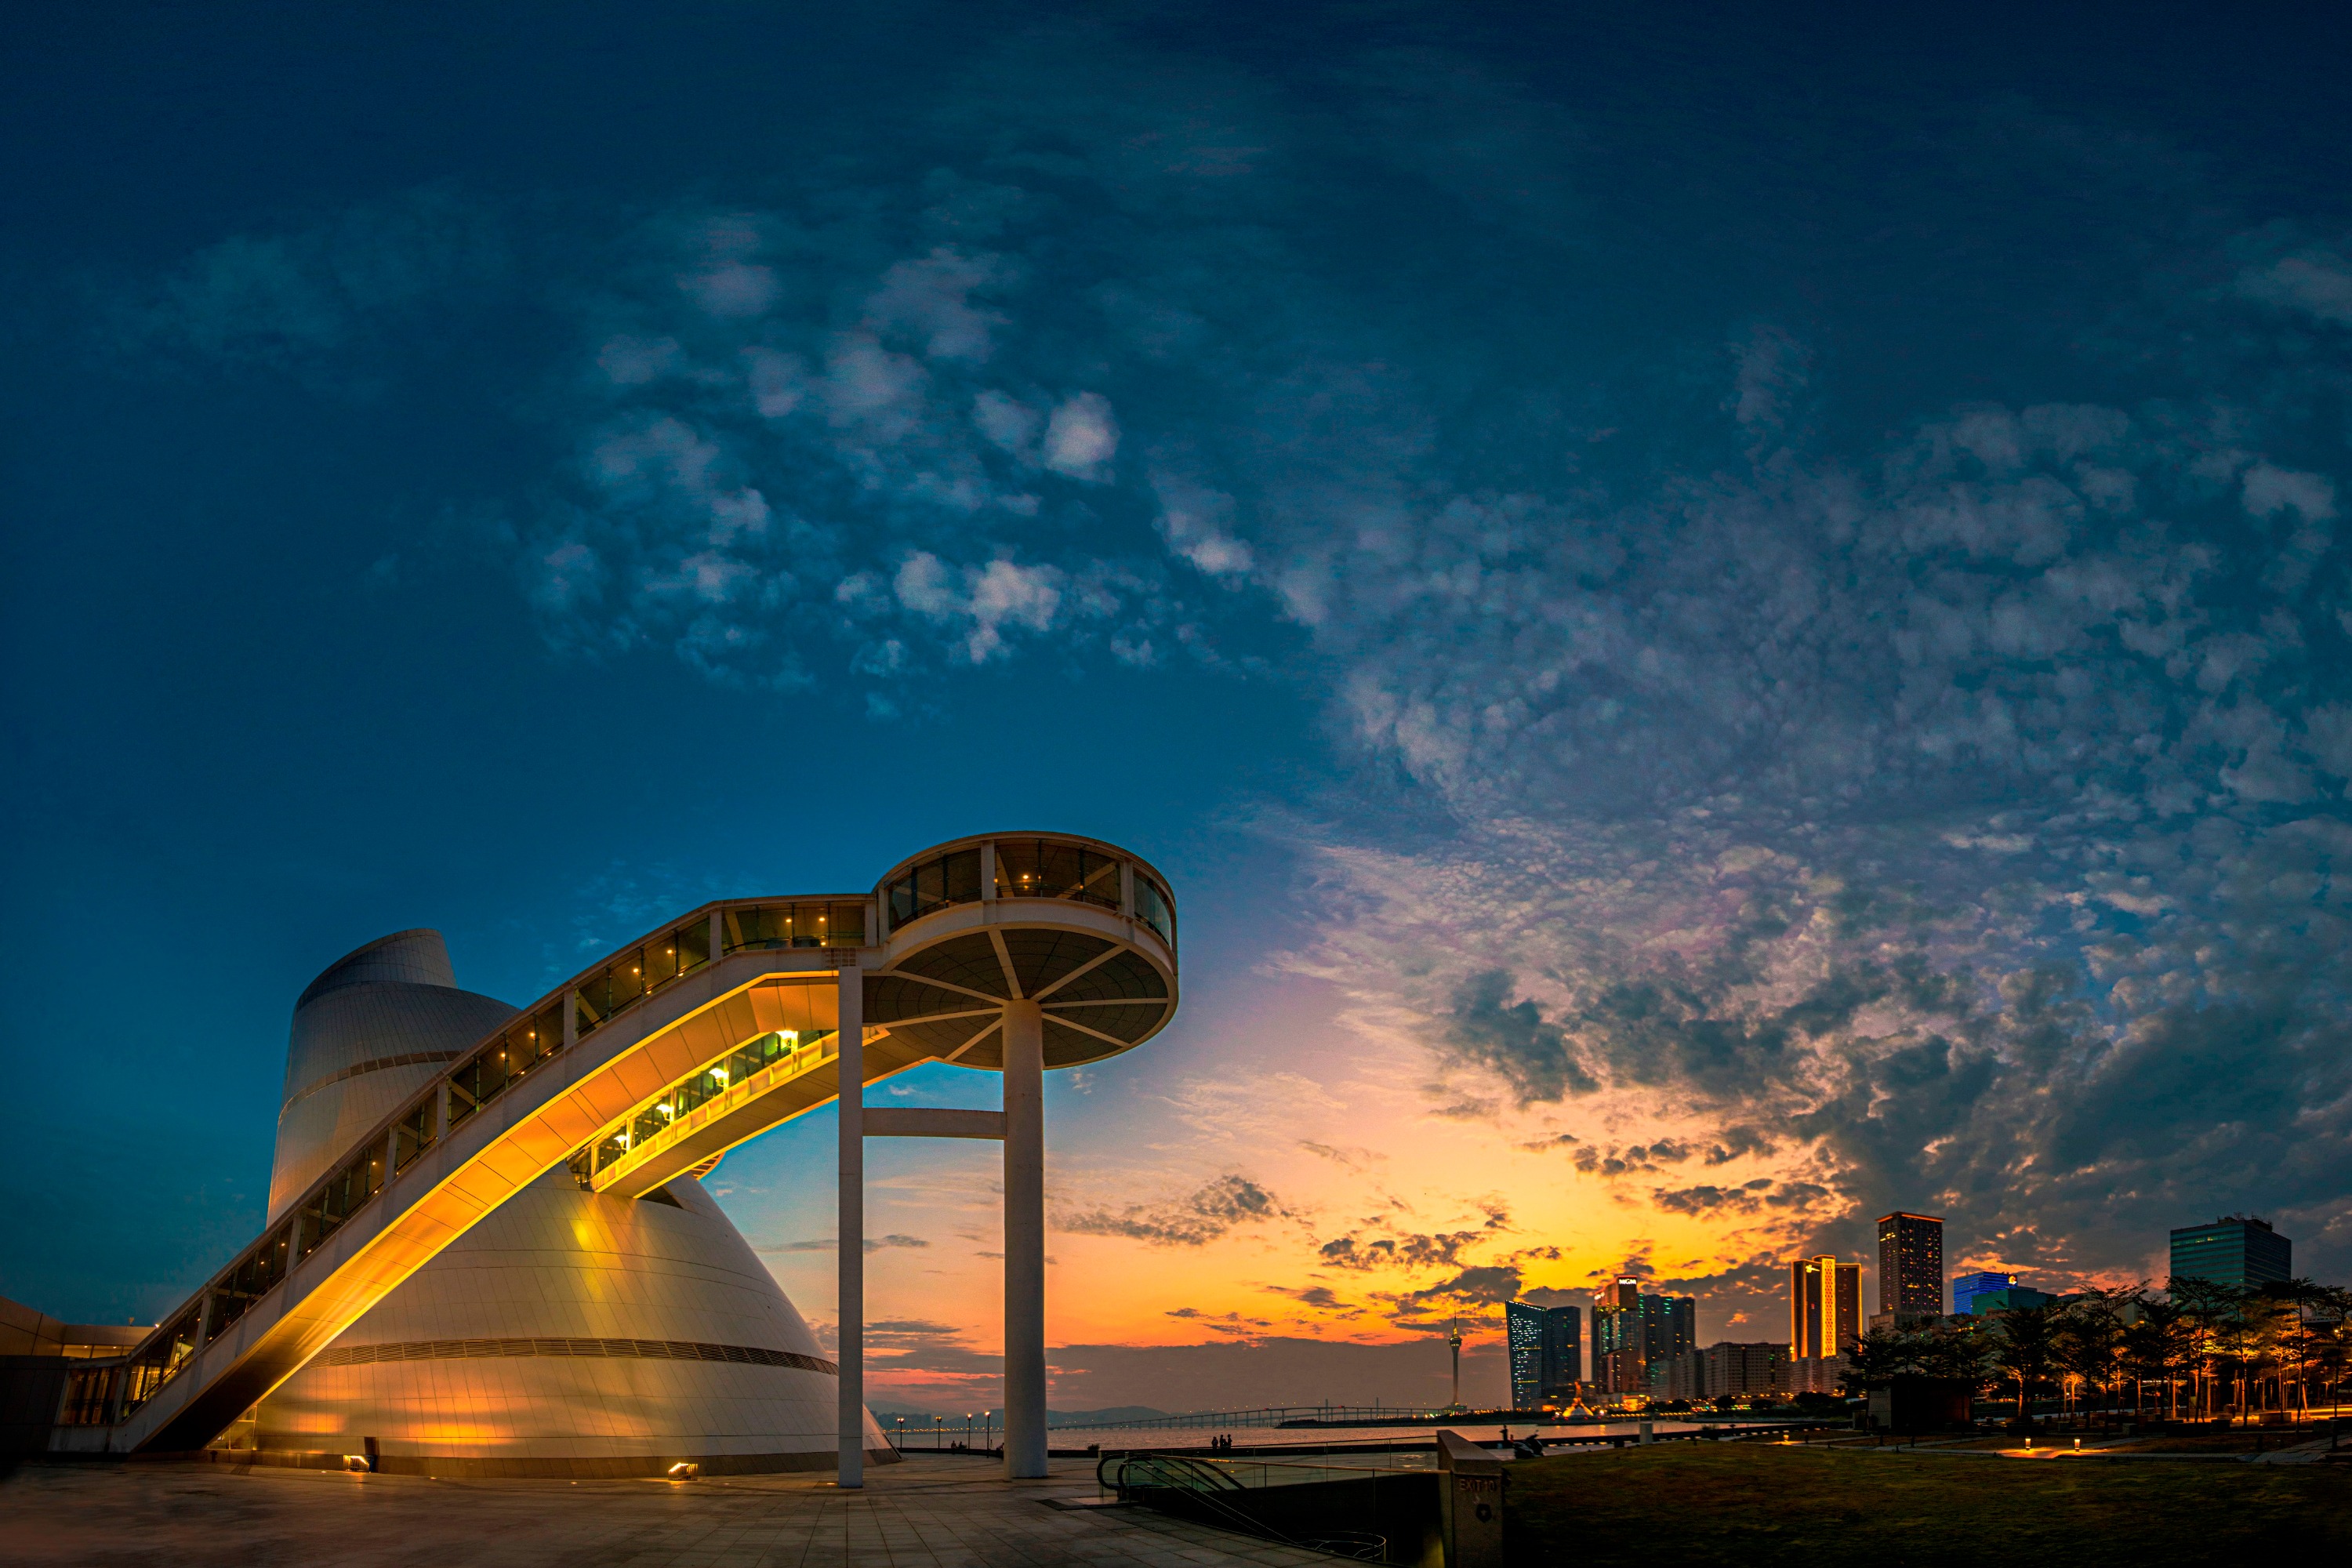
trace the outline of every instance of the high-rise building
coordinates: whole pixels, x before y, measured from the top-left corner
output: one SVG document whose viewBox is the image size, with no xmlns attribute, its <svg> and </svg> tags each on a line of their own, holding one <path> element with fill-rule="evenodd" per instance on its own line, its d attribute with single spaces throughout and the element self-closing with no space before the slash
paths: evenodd
<svg viewBox="0 0 2352 1568">
<path fill-rule="evenodd" d="M 2292 1241 L 2277 1234 L 2269 1222 L 2251 1215 L 2225 1215 L 2210 1225 L 2173 1229 L 2170 1233 L 2170 1274 L 2175 1278 L 2204 1279 L 2241 1287 L 2284 1281 L 2292 1279 Z"/>
<path fill-rule="evenodd" d="M 1506 1310 L 1513 1407 L 1517 1410 L 1537 1410 L 1549 1393 L 1576 1384 L 1581 1377 L 1581 1312 L 1574 1306 L 1548 1307 L 1512 1301 Z"/>
<path fill-rule="evenodd" d="M 1661 1394 L 1666 1363 L 1675 1355 L 1695 1345 L 1696 1298 L 1643 1294 L 1636 1279 L 1622 1276 L 1596 1304 L 1594 1312 L 1593 1379 L 1605 1392 L 1619 1394 Z"/>
<path fill-rule="evenodd" d="M 1670 1401 L 1697 1401 L 1711 1397 L 1706 1373 L 1706 1352 L 1694 1348 L 1679 1352 L 1663 1362 L 1652 1363 L 1653 1391 L 1659 1398 Z"/>
<path fill-rule="evenodd" d="M 1604 1392 L 1619 1394 L 1647 1391 L 1646 1337 L 1643 1332 L 1639 1279 L 1621 1276 L 1596 1301 L 1594 1315 L 1593 1380 Z"/>
<path fill-rule="evenodd" d="M 1542 1389 L 1548 1394 L 1559 1390 L 1572 1389 L 1583 1377 L 1582 1312 L 1576 1306 L 1556 1306 L 1547 1310 L 1542 1371 Z"/>
<path fill-rule="evenodd" d="M 1878 1219 L 1879 1313 L 1940 1315 L 1945 1311 L 1943 1261 L 1943 1218 L 1897 1211 Z"/>
<path fill-rule="evenodd" d="M 1956 1315 L 1972 1315 L 1974 1311 L 1973 1299 L 1980 1293 L 2006 1289 L 2015 1285 L 2014 1274 L 1994 1271 L 1983 1271 L 1960 1278 L 1953 1282 L 1952 1290 L 1953 1310 Z"/>
<path fill-rule="evenodd" d="M 1725 1342 L 1706 1347 L 1703 1352 L 1703 1396 L 1712 1398 L 1727 1395 L 1762 1395 L 1786 1391 L 1788 1384 L 1789 1348 L 1781 1343 Z"/>
<path fill-rule="evenodd" d="M 1859 1341 L 1861 1331 L 1861 1265 L 1825 1256 L 1791 1262 L 1789 1305 L 1790 1319 L 1789 1354 L 1792 1360 L 1816 1360 L 1842 1355 Z"/>
</svg>

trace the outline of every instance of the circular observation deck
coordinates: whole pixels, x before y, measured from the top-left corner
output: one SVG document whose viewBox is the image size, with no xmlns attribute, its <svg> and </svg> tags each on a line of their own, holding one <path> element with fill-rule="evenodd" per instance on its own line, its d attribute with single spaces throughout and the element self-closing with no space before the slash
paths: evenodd
<svg viewBox="0 0 2352 1568">
<path fill-rule="evenodd" d="M 1166 879 L 1150 864 L 1114 845 L 1065 834 L 1007 833 L 974 837 L 935 847 L 895 868 L 876 889 L 882 957 L 865 980 L 866 1022 L 924 1055 L 977 1068 L 1001 1070 L 1003 1014 L 1008 1003 L 1034 1003 L 1042 1016 L 1045 1068 L 1076 1066 L 1139 1046 L 1164 1026 L 1177 1006 L 1176 910 Z"/>
</svg>

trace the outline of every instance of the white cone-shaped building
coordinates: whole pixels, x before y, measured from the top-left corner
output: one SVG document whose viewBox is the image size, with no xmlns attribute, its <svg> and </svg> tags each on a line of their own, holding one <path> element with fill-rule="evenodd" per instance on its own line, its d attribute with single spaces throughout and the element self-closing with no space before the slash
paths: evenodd
<svg viewBox="0 0 2352 1568">
<path fill-rule="evenodd" d="M 637 1200 L 594 1195 L 558 1168 L 505 1204 L 411 1277 L 260 1404 L 250 1440 L 265 1460 L 300 1463 L 371 1452 L 383 1470 L 448 1476 L 607 1477 L 659 1474 L 683 1460 L 717 1473 L 831 1468 L 835 1456 L 835 1371 L 772 1276 L 698 1182 L 684 1178 Z M 385 1116 L 515 1012 L 494 999 L 458 990 L 439 933 L 415 930 L 380 939 L 328 968 L 297 1002 L 271 1186 L 270 1221 Z M 866 1447 L 877 1461 L 895 1458 L 868 1414 Z"/>
</svg>

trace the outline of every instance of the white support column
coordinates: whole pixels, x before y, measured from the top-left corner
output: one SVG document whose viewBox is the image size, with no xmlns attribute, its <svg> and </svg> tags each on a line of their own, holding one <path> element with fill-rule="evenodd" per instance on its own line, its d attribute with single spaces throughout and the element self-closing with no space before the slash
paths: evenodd
<svg viewBox="0 0 2352 1568">
<path fill-rule="evenodd" d="M 1005 1006 L 1003 1025 L 1004 1247 L 1005 1473 L 1008 1479 L 1044 1478 L 1047 1473 L 1043 1182 L 1043 1045 L 1041 1008 L 1034 1001 L 1014 1001 Z"/>
<path fill-rule="evenodd" d="M 838 1309 L 837 1312 L 838 1411 L 838 1486 L 846 1489 L 863 1488 L 864 1174 L 863 1170 L 863 975 L 852 954 L 849 959 L 837 976 L 838 1148 Z"/>
</svg>

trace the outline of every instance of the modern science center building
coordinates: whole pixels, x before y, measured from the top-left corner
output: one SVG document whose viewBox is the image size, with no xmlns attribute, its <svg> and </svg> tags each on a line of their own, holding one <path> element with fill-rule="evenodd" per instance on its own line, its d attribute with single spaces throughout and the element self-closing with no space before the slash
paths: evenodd
<svg viewBox="0 0 2352 1568">
<path fill-rule="evenodd" d="M 659 1475 L 684 1462 L 717 1474 L 856 1466 L 845 1423 L 855 1411 L 865 1461 L 895 1458 L 858 1393 L 701 1182 L 728 1149 L 843 1096 L 841 1019 L 859 1012 L 849 1104 L 863 1133 L 1002 1139 L 1007 1165 L 1008 1413 L 1043 1431 L 1042 1112 L 1024 1116 L 1036 1074 L 1130 1049 L 1162 1027 L 1176 1005 L 1174 906 L 1164 878 L 1132 854 L 1093 840 L 1027 833 L 954 842 L 902 863 L 871 894 L 719 902 L 678 918 L 524 1009 L 460 988 L 440 934 L 410 930 L 373 941 L 327 967 L 296 1001 L 266 1219 L 260 1238 L 153 1331 L 79 1331 L 17 1308 L 48 1337 L 5 1344 L 11 1447 L 61 1456 L 207 1451 L 236 1461 L 369 1468 L 443 1477 Z M 1005 1075 L 1006 1112 L 864 1111 L 865 1085 L 933 1060 Z M 862 1247 L 842 1259 L 845 1300 L 862 1300 Z"/>
</svg>

